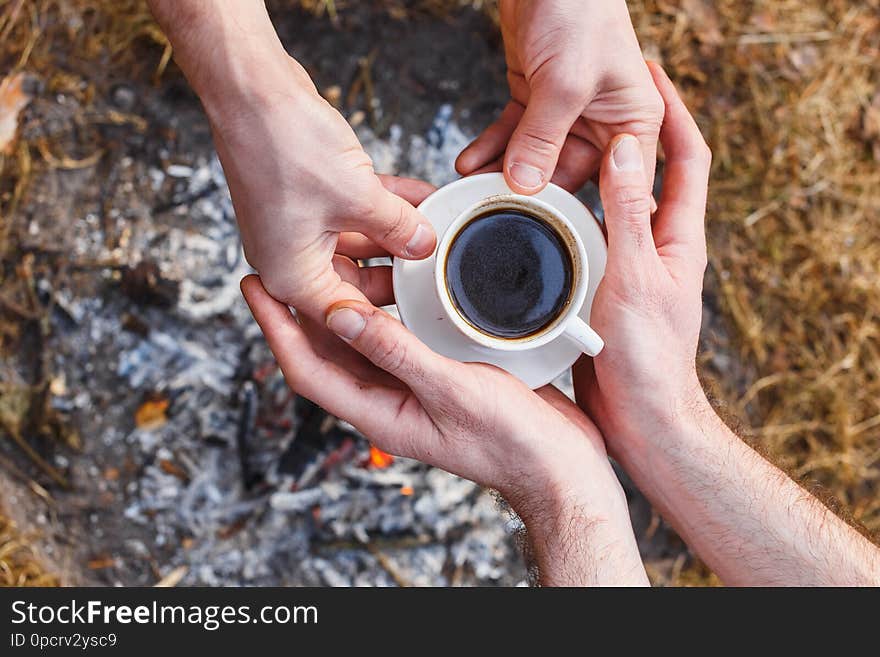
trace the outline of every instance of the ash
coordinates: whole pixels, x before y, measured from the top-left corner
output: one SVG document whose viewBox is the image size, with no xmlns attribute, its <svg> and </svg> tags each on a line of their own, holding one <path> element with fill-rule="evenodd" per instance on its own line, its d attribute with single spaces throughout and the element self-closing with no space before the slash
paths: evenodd
<svg viewBox="0 0 880 657">
<path fill-rule="evenodd" d="M 119 179 L 131 181 L 117 205 L 128 209 L 114 216 L 121 232 L 120 247 L 110 248 L 97 229 L 75 234 L 73 256 L 79 262 L 114 260 L 117 266 L 83 274 L 66 281 L 40 281 L 41 288 L 56 299 L 51 341 L 57 383 L 52 404 L 79 427 L 85 449 L 73 459 L 57 454 L 54 464 L 70 473 L 75 492 L 65 494 L 58 521 L 70 531 L 89 567 L 74 578 L 93 583 L 147 585 L 166 578 L 184 585 L 517 585 L 528 577 L 514 538 L 521 524 L 500 506 L 491 492 L 444 472 L 399 457 L 385 469 L 371 465 L 369 443 L 351 427 L 289 391 L 241 297 L 238 282 L 250 270 L 243 257 L 227 187 L 217 158 L 206 149 L 201 156 L 173 157 L 162 167 L 128 158 L 119 163 Z M 455 177 L 451 162 L 469 140 L 453 119 L 451 106 L 441 106 L 428 132 L 415 136 L 394 125 L 382 139 L 363 126 L 358 133 L 379 171 L 394 171 L 442 185 Z M 35 219 L 29 230 L 35 240 L 48 228 Z M 151 207 L 136 200 L 152 194 L 164 201 Z"/>
</svg>

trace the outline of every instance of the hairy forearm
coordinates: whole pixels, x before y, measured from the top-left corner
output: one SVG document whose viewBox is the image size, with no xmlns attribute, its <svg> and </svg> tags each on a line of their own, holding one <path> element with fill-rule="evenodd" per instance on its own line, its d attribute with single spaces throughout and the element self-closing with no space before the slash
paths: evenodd
<svg viewBox="0 0 880 657">
<path fill-rule="evenodd" d="M 692 406 L 689 416 L 674 432 L 663 429 L 639 442 L 638 447 L 618 455 L 633 479 L 694 550 L 726 583 L 740 585 L 880 585 L 880 550 L 799 485 L 749 447 L 726 427 L 704 399 Z"/>
<path fill-rule="evenodd" d="M 645 586 L 649 584 L 631 528 L 622 528 L 611 518 L 595 517 L 582 507 L 569 510 L 565 516 L 557 518 L 551 529 L 546 523 L 539 530 L 534 523 L 526 523 L 529 555 L 537 572 L 537 581 L 542 586 Z"/>
<path fill-rule="evenodd" d="M 582 473 L 576 473 L 578 460 L 571 461 L 571 476 L 558 471 L 553 480 L 536 493 L 527 495 L 509 494 L 507 498 L 526 526 L 530 561 L 537 571 L 538 584 L 544 586 L 648 586 L 648 580 L 640 557 L 630 521 L 625 496 L 609 465 L 606 477 L 581 481 Z M 575 482 L 567 485 L 565 481 Z"/>
</svg>

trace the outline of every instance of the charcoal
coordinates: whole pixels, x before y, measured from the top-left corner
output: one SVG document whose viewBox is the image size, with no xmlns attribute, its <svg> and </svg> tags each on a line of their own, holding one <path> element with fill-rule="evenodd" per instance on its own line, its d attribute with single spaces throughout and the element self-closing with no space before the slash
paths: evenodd
<svg viewBox="0 0 880 657">
<path fill-rule="evenodd" d="M 140 305 L 153 305 L 166 308 L 172 307 L 176 304 L 179 292 L 179 283 L 164 277 L 157 263 L 152 261 L 143 261 L 131 267 L 127 266 L 123 268 L 122 273 L 121 286 L 123 293 L 136 303 Z"/>
</svg>

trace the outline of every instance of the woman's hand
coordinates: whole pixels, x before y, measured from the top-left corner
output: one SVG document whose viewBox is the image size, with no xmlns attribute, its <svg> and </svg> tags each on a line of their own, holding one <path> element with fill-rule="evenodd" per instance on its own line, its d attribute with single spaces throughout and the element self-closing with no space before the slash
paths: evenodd
<svg viewBox="0 0 880 657">
<path fill-rule="evenodd" d="M 650 182 L 653 178 L 658 134 L 663 117 L 663 105 L 648 72 L 624 0 L 501 0 L 500 7 L 511 100 L 497 121 L 485 131 L 458 157 L 456 168 L 463 175 L 490 170 L 502 170 L 511 189 L 522 194 L 535 194 L 551 180 L 567 189 L 575 191 L 596 173 L 604 151 L 615 134 L 628 133 L 638 137 Z"/>
<path fill-rule="evenodd" d="M 631 529 L 625 497 L 608 461 L 602 439 L 592 422 L 558 390 L 549 386 L 535 392 L 504 371 L 486 364 L 456 362 L 434 353 L 390 315 L 364 301 L 340 300 L 327 311 L 326 325 L 305 317 L 295 318 L 286 306 L 270 298 L 256 275 L 243 280 L 242 291 L 292 389 L 357 427 L 380 448 L 393 454 L 418 459 L 498 490 L 522 517 L 528 529 L 543 584 L 643 584 L 647 582 Z M 361 267 L 341 253 L 333 261 L 339 275 L 377 306 L 393 302 L 389 267 Z M 401 180 L 391 182 L 397 192 L 415 202 L 428 191 L 424 184 Z M 379 254 L 376 248 L 345 240 L 349 255 L 363 258 Z"/>
<path fill-rule="evenodd" d="M 432 253 L 436 242 L 433 229 L 412 205 L 385 189 L 347 121 L 318 94 L 305 70 L 283 50 L 262 1 L 216 0 L 208 4 L 199 0 L 150 0 L 151 7 L 174 45 L 175 58 L 205 106 L 232 197 L 248 262 L 258 271 L 269 294 L 312 317 L 321 317 L 331 304 L 342 299 L 363 298 L 357 289 L 342 281 L 330 265 L 342 231 L 358 231 L 399 258 L 424 258 Z"/>
</svg>

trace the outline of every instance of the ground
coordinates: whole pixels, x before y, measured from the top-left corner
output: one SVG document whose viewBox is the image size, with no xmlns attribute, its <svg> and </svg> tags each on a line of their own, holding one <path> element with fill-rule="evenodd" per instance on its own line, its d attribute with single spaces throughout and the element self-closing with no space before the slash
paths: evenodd
<svg viewBox="0 0 880 657">
<path fill-rule="evenodd" d="M 166 66 L 164 42 L 137 0 L 119 2 L 37 3 L 31 17 L 15 1 L 0 7 L 5 67 L 24 71 L 31 100 L 21 117 L 19 136 L 3 159 L 0 294 L 0 401 L 2 508 L 15 525 L 0 525 L 0 545 L 15 547 L 17 581 L 43 581 L 43 572 L 67 582 L 139 584 L 518 584 L 528 580 L 518 545 L 518 527 L 490 493 L 442 472 L 400 459 L 385 468 L 361 436 L 288 393 L 237 291 L 238 280 L 246 272 L 222 175 L 199 104 L 173 65 Z M 878 287 L 880 116 L 877 2 L 780 2 L 768 7 L 683 0 L 629 3 L 646 55 L 663 62 L 684 92 L 715 152 L 708 224 L 710 257 L 700 358 L 701 373 L 725 415 L 772 458 L 808 482 L 824 484 L 856 519 L 876 530 L 880 447 Z M 438 185 L 454 179 L 453 157 L 502 107 L 507 95 L 497 32 L 483 13 L 440 2 L 337 3 L 338 23 L 278 2 L 273 15 L 285 44 L 354 126 L 380 171 L 423 177 Z M 638 542 L 656 584 L 715 581 L 626 481 Z"/>
</svg>

